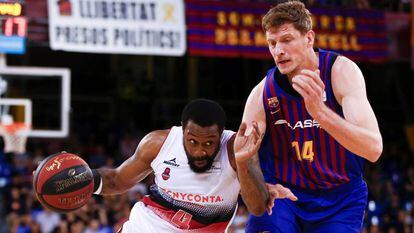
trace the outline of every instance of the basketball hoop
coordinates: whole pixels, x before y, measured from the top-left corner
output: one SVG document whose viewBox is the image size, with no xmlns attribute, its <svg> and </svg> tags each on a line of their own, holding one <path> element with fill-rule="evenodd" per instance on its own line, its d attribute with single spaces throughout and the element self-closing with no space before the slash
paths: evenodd
<svg viewBox="0 0 414 233">
<path fill-rule="evenodd" d="M 0 122 L 0 134 L 3 138 L 4 142 L 4 152 L 7 153 L 11 152 L 18 153 L 24 153 L 26 150 L 25 146 L 26 144 L 27 138 L 31 128 L 31 126 L 27 124 L 18 122 L 20 123 L 2 124 Z"/>
</svg>

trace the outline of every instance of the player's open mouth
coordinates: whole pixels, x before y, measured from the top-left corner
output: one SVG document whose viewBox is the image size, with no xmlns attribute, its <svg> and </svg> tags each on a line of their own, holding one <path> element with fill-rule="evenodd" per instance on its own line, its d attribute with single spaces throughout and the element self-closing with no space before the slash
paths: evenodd
<svg viewBox="0 0 414 233">
<path fill-rule="evenodd" d="M 291 61 L 289 60 L 281 60 L 283 61 L 278 61 L 277 64 L 279 65 L 283 65 Z"/>
</svg>

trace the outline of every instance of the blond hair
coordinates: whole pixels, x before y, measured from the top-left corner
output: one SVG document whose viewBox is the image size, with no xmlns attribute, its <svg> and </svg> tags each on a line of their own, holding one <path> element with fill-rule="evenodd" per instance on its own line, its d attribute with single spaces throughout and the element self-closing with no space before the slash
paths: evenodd
<svg viewBox="0 0 414 233">
<path fill-rule="evenodd" d="M 262 19 L 262 27 L 265 32 L 273 28 L 276 28 L 286 23 L 292 23 L 295 28 L 303 34 L 307 33 L 308 31 L 312 29 L 312 25 L 311 14 L 302 2 L 296 1 L 288 1 L 283 3 L 278 4 L 270 9 Z"/>
</svg>

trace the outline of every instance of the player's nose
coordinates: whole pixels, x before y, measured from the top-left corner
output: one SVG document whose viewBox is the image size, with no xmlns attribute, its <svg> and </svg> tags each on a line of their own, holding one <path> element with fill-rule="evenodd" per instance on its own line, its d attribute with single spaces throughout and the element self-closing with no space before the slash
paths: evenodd
<svg viewBox="0 0 414 233">
<path fill-rule="evenodd" d="M 198 149 L 194 151 L 194 156 L 198 157 L 202 157 L 208 154 L 207 153 L 205 150 L 202 149 Z"/>
<path fill-rule="evenodd" d="M 276 45 L 274 49 L 274 52 L 275 56 L 280 56 L 285 54 L 283 47 L 280 45 Z"/>
</svg>

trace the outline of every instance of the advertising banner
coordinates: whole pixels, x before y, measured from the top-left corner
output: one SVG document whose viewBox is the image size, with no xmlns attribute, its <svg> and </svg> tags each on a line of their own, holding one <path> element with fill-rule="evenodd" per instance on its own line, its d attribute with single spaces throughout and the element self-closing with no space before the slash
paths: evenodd
<svg viewBox="0 0 414 233">
<path fill-rule="evenodd" d="M 77 52 L 135 54 L 177 56 L 182 56 L 186 50 L 186 32 L 183 0 L 48 0 L 49 26 L 49 40 L 52 49 Z"/>
<path fill-rule="evenodd" d="M 188 46 L 190 55 L 222 57 L 271 58 L 264 33 L 261 27 L 261 19 L 271 6 L 266 4 L 243 2 L 235 4 L 230 2 L 206 0 L 187 0 L 186 5 L 186 12 L 188 32 Z M 313 28 L 316 33 L 315 47 L 336 51 L 356 61 L 366 61 L 379 62 L 388 59 L 388 53 L 385 22 L 384 12 L 371 10 L 311 8 Z"/>
</svg>

